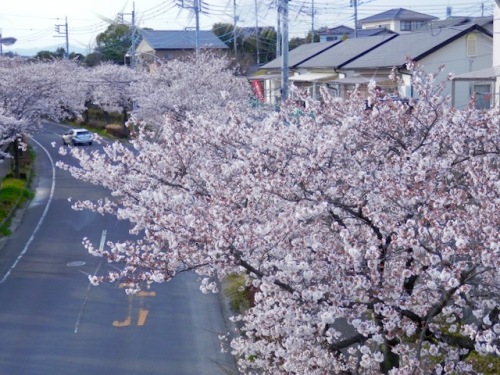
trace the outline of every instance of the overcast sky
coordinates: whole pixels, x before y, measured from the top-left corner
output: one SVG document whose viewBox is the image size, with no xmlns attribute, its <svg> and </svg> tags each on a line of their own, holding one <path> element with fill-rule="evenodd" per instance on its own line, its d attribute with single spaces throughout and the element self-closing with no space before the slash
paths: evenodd
<svg viewBox="0 0 500 375">
<path fill-rule="evenodd" d="M 7 0 L 0 3 L 0 31 L 3 37 L 15 37 L 18 41 L 12 46 L 3 46 L 4 51 L 15 51 L 29 48 L 48 49 L 54 50 L 56 46 L 65 47 L 64 33 L 56 37 L 55 25 L 64 25 L 67 17 L 70 45 L 89 50 L 93 48 L 96 35 L 105 30 L 109 23 L 105 20 L 114 20 L 118 14 L 123 13 L 125 22 L 131 22 L 131 14 L 135 5 L 136 22 L 139 27 L 147 27 L 159 30 L 194 28 L 196 24 L 193 12 L 178 6 L 183 0 L 139 0 L 135 1 L 117 0 Z M 274 26 L 276 22 L 276 0 L 203 0 L 203 13 L 200 17 L 200 29 L 211 29 L 213 24 L 220 22 L 233 24 L 235 7 L 239 26 Z M 358 20 L 392 8 L 405 8 L 443 18 L 446 16 L 446 8 L 451 7 L 452 15 L 471 16 L 492 15 L 494 0 L 358 0 Z M 343 24 L 353 27 L 354 9 L 349 6 L 350 0 L 294 0 L 290 3 L 290 36 L 304 37 L 311 28 L 313 21 L 311 9 L 314 2 L 314 25 L 318 28 L 322 26 L 334 27 Z M 193 0 L 184 0 L 184 5 L 188 8 L 193 5 Z M 62 32 L 65 27 L 59 27 Z"/>
</svg>

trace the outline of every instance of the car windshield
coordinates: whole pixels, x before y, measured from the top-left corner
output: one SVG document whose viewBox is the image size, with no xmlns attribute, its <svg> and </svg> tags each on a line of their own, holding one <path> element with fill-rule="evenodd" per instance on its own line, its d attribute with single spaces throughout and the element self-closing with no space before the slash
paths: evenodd
<svg viewBox="0 0 500 375">
<path fill-rule="evenodd" d="M 76 132 L 76 135 L 87 135 L 91 134 L 87 131 L 80 131 Z"/>
</svg>

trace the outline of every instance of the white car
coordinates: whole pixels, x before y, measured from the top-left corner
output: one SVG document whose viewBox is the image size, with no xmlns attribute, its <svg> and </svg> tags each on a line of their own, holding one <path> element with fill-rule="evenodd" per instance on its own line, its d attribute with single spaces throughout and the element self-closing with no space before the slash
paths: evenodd
<svg viewBox="0 0 500 375">
<path fill-rule="evenodd" d="M 68 145 L 70 144 L 75 145 L 81 145 L 85 144 L 92 145 L 93 137 L 91 133 L 86 129 L 72 129 L 62 135 L 62 139 L 63 143 Z"/>
</svg>

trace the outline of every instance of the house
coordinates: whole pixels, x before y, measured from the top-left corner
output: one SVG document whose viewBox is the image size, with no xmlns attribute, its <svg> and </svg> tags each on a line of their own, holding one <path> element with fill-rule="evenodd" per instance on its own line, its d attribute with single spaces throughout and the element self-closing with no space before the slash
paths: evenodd
<svg viewBox="0 0 500 375">
<path fill-rule="evenodd" d="M 394 32 L 386 28 L 358 29 L 356 34 L 354 29 L 343 25 L 337 27 L 331 28 L 324 28 L 320 29 L 317 33 L 319 37 L 319 43 L 324 42 L 331 41 L 348 39 L 348 38 L 372 36 L 386 34 L 394 34 Z"/>
<path fill-rule="evenodd" d="M 321 42 L 339 40 L 348 38 L 374 36 L 383 34 L 404 33 L 414 31 L 429 23 L 439 18 L 432 16 L 402 8 L 396 8 L 359 20 L 358 21 L 357 30 L 343 25 L 338 26 L 330 29 L 326 28 L 320 29 L 318 33 Z"/>
<path fill-rule="evenodd" d="M 248 77 L 255 89 L 262 93 L 264 100 L 269 103 L 275 103 L 279 101 L 281 96 L 281 72 L 282 58 L 281 56 L 265 64 L 264 64 L 256 75 Z M 341 40 L 332 42 L 303 44 L 294 49 L 289 52 L 288 59 L 289 73 L 293 73 L 296 66 L 313 57 L 331 48 L 337 44 L 341 43 Z M 331 74 L 326 73 L 322 76 L 315 76 L 314 81 L 320 81 L 332 78 Z"/>
<path fill-rule="evenodd" d="M 396 8 L 364 18 L 358 21 L 362 29 L 383 28 L 399 33 L 405 33 L 414 31 L 429 22 L 437 19 L 437 17 L 432 16 L 403 8 Z"/>
<path fill-rule="evenodd" d="M 195 30 L 141 30 L 141 41 L 136 48 L 136 53 L 138 60 L 147 63 L 151 63 L 158 59 L 164 59 L 166 60 L 173 59 L 195 53 L 197 48 L 200 50 L 225 51 L 228 47 L 211 31 L 199 30 L 198 32 Z"/>
<path fill-rule="evenodd" d="M 345 25 L 341 25 L 333 28 L 328 28 L 324 27 L 319 29 L 317 33 L 319 37 L 319 41 L 320 43 L 332 41 L 341 40 L 348 38 L 354 31 L 354 29 Z"/>
<path fill-rule="evenodd" d="M 340 67 L 346 77 L 357 75 L 369 76 L 374 75 L 389 75 L 392 69 L 396 68 L 399 76 L 403 83 L 398 89 L 400 96 L 413 97 L 418 96 L 412 90 L 409 73 L 406 67 L 406 59 L 408 58 L 418 63 L 429 73 L 437 72 L 440 66 L 444 65 L 445 69 L 441 78 L 445 79 L 447 73 L 460 74 L 490 67 L 491 63 L 493 36 L 491 32 L 475 23 L 471 25 L 440 29 L 434 32 L 428 30 L 398 35 L 379 47 Z M 470 93 L 468 85 L 462 82 L 457 89 L 457 94 L 455 98 L 455 104 L 460 107 L 468 104 Z M 445 86 L 444 95 L 451 94 L 452 84 Z"/>
<path fill-rule="evenodd" d="M 329 74 L 329 83 L 337 79 L 346 77 L 342 71 L 342 67 L 372 51 L 382 47 L 382 46 L 398 36 L 397 34 L 385 35 L 379 35 L 371 37 L 348 39 L 336 44 L 330 48 L 295 65 L 294 67 L 294 75 L 289 77 L 289 81 L 297 83 L 300 82 L 308 82 L 307 86 L 303 84 L 298 86 L 309 87 L 313 97 L 318 97 L 319 81 L 310 79 L 309 77 L 320 74 Z M 344 96 L 344 89 L 330 85 L 329 86 L 337 96 Z M 387 73 L 383 80 L 389 81 Z"/>
<path fill-rule="evenodd" d="M 493 46 L 492 61 L 490 66 L 483 69 L 475 70 L 465 73 L 457 75 L 453 78 L 452 85 L 452 105 L 456 106 L 461 90 L 456 88 L 461 84 L 467 83 L 469 95 L 474 96 L 476 108 L 482 108 L 486 109 L 492 107 L 500 105 L 499 95 L 500 93 L 500 39 L 498 35 L 500 32 L 500 0 L 495 0 L 493 28 Z"/>
<path fill-rule="evenodd" d="M 414 97 L 418 95 L 412 91 L 410 73 L 406 67 L 407 58 L 421 64 L 428 73 L 437 71 L 441 65 L 445 65 L 445 71 L 441 78 L 446 79 L 446 73 L 460 74 L 490 67 L 491 63 L 493 36 L 491 31 L 474 23 L 468 23 L 463 26 L 430 30 L 423 28 L 417 32 L 376 36 L 305 45 L 300 49 L 290 51 L 289 68 L 289 81 L 301 86 L 309 87 L 313 96 L 321 85 L 326 85 L 337 95 L 344 96 L 356 85 L 365 85 L 372 79 L 405 97 Z M 275 96 L 279 94 L 281 57 L 263 66 L 263 83 L 264 87 L 275 87 Z M 470 97 L 469 84 L 465 82 L 457 83 L 456 104 L 460 106 L 466 105 Z M 394 68 L 401 84 L 396 87 L 394 83 L 388 82 L 388 78 Z M 451 84 L 445 87 L 444 95 L 450 94 L 452 90 Z M 271 85 L 267 80 L 273 80 L 272 86 L 266 86 Z"/>
<path fill-rule="evenodd" d="M 427 30 L 438 30 L 443 28 L 447 28 L 461 26 L 469 26 L 473 24 L 476 24 L 492 32 L 493 28 L 493 16 L 491 15 L 489 16 L 476 17 L 462 16 L 450 16 L 444 19 L 433 20 L 424 24 L 419 28 L 416 29 L 416 31 L 421 31 L 425 28 Z"/>
</svg>

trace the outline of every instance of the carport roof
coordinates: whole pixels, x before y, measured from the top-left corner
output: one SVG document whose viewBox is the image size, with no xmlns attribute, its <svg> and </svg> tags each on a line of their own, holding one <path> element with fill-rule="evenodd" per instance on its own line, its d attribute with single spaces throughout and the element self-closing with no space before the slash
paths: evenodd
<svg viewBox="0 0 500 375">
<path fill-rule="evenodd" d="M 492 66 L 492 67 L 479 70 L 461 74 L 454 77 L 453 76 L 453 80 L 471 81 L 486 80 L 491 80 L 489 81 L 496 80 L 500 75 L 500 65 Z"/>
<path fill-rule="evenodd" d="M 335 73 L 306 73 L 304 74 L 292 76 L 288 77 L 289 81 L 302 82 L 313 82 L 322 80 L 326 80 L 330 78 L 336 77 L 338 75 Z"/>
<path fill-rule="evenodd" d="M 374 75 L 370 76 L 358 75 L 356 76 L 336 79 L 331 81 L 332 83 L 347 84 L 366 84 L 372 82 L 370 81 L 380 82 L 385 81 L 389 81 L 391 80 L 388 75 Z"/>
</svg>

